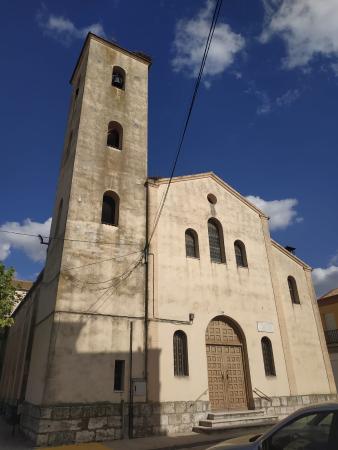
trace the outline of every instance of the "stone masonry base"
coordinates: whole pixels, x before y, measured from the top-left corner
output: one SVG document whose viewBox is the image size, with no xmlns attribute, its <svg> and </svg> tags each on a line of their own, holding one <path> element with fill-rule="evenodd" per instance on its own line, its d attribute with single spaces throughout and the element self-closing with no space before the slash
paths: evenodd
<svg viewBox="0 0 338 450">
<path fill-rule="evenodd" d="M 25 402 L 22 409 L 20 427 L 23 432 L 33 441 L 36 446 L 43 446 L 120 439 L 128 437 L 130 420 L 129 413 L 129 405 L 124 403 L 118 404 L 103 403 L 86 405 L 45 406 L 36 406 Z M 199 421 L 206 418 L 209 407 L 209 402 L 203 401 L 189 401 L 187 402 L 140 403 L 135 403 L 133 407 L 132 428 L 132 437 L 142 437 L 154 435 L 165 435 L 192 431 L 193 427 L 198 425 Z M 255 409 L 264 409 L 269 414 L 277 415 L 281 418 L 302 407 L 312 404 L 338 400 L 337 394 L 325 394 L 321 395 L 309 395 L 274 397 L 270 399 L 255 398 Z"/>
<path fill-rule="evenodd" d="M 110 440 L 127 438 L 129 434 L 129 404 L 115 404 L 103 403 L 87 405 L 55 406 L 48 406 L 40 407 L 26 403 L 23 406 L 20 428 L 37 446 L 57 445 L 69 443 L 75 443 Z M 133 437 L 144 437 L 154 435 L 164 435 L 188 432 L 201 420 L 205 418 L 210 402 L 200 401 L 192 401 L 190 402 L 135 403 L 133 407 L 132 430 Z"/>
<path fill-rule="evenodd" d="M 254 398 L 255 405 L 255 409 L 263 409 L 267 414 L 272 415 L 277 415 L 281 419 L 287 416 L 297 410 L 304 407 L 314 404 L 329 402 L 338 402 L 338 394 L 313 394 L 311 395 L 285 396 L 277 397 L 273 397 L 269 400 L 261 398 Z"/>
</svg>

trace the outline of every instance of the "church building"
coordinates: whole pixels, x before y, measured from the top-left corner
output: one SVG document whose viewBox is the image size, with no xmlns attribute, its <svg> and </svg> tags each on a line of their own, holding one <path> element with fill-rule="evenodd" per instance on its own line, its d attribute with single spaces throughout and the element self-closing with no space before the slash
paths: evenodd
<svg viewBox="0 0 338 450">
<path fill-rule="evenodd" d="M 168 188 L 169 179 L 147 177 L 148 73 L 152 61 L 146 55 L 129 51 L 89 32 L 71 78 L 72 92 L 49 243 L 45 268 L 14 313 L 15 324 L 9 329 L 0 386 L 2 412 L 15 411 L 20 421 L 20 427 L 38 446 L 182 432 L 213 426 L 214 417 L 225 426 L 240 417 L 267 423 L 282 417 L 303 405 L 337 399 L 336 389 L 311 278 L 311 268 L 290 251 L 270 238 L 267 216 L 213 172 L 173 177 L 163 209 L 162 202 Z"/>
</svg>

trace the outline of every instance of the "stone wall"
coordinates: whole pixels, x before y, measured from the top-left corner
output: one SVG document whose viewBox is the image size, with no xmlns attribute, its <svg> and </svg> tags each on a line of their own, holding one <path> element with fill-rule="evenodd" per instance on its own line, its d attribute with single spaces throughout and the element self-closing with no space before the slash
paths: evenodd
<svg viewBox="0 0 338 450">
<path fill-rule="evenodd" d="M 120 439 L 128 437 L 129 415 L 129 404 L 125 403 L 118 404 L 102 403 L 87 405 L 83 405 L 39 407 L 25 402 L 22 409 L 20 429 L 38 446 L 57 445 L 63 444 Z M 202 401 L 187 402 L 137 403 L 133 404 L 133 437 L 142 437 L 154 435 L 164 435 L 188 432 L 202 420 L 206 418 L 210 402 Z M 274 397 L 269 400 L 255 397 L 255 408 L 265 410 L 267 414 L 276 415 L 282 418 L 303 407 L 315 404 L 331 401 L 338 401 L 338 394 L 325 394 L 321 395 L 309 395 Z"/>
<path fill-rule="evenodd" d="M 128 436 L 129 414 L 129 404 L 113 404 L 105 403 L 86 405 L 40 407 L 25 403 L 22 409 L 20 428 L 37 446 L 56 445 L 68 443 L 75 443 L 121 439 Z M 141 437 L 153 435 L 165 435 L 192 431 L 193 427 L 197 425 L 200 420 L 204 419 L 209 408 L 209 403 L 204 401 L 192 401 L 190 402 L 135 403 L 133 407 L 133 437 Z"/>
<path fill-rule="evenodd" d="M 315 404 L 329 402 L 334 402 L 338 401 L 338 394 L 323 394 L 321 395 L 316 394 L 312 395 L 305 395 L 289 396 L 273 397 L 269 400 L 261 398 L 254 398 L 255 405 L 255 409 L 263 409 L 267 414 L 272 415 L 277 415 L 281 419 L 287 416 L 297 410 L 303 407 L 310 406 L 311 404 Z"/>
</svg>

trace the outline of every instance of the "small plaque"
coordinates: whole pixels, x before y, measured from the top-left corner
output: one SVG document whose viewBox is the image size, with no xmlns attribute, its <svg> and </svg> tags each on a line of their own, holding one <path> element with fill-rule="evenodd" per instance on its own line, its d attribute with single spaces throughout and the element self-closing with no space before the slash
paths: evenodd
<svg viewBox="0 0 338 450">
<path fill-rule="evenodd" d="M 274 328 L 273 323 L 269 322 L 257 322 L 257 329 L 259 332 L 272 333 L 274 332 Z"/>
</svg>

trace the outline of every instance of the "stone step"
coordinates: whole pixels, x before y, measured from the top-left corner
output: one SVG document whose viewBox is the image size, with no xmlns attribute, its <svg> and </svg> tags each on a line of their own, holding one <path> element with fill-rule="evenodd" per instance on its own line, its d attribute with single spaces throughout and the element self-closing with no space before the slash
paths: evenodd
<svg viewBox="0 0 338 450">
<path fill-rule="evenodd" d="M 207 427 L 215 427 L 219 425 L 224 425 L 240 423 L 241 424 L 249 424 L 257 422 L 261 422 L 263 421 L 277 419 L 277 416 L 265 416 L 261 415 L 263 416 L 247 417 L 242 417 L 221 419 L 209 420 L 208 419 L 199 421 L 199 425 Z"/>
<path fill-rule="evenodd" d="M 199 425 L 193 428 L 193 432 L 204 433 L 215 433 L 228 430 L 244 428 L 243 429 L 249 428 L 268 427 L 273 425 L 278 422 L 278 416 L 266 416 L 266 417 L 248 421 L 237 419 L 239 420 L 233 420 L 229 422 L 218 423 L 211 426 L 207 425 L 207 426 L 200 424 L 206 421 L 201 421 Z"/>
<path fill-rule="evenodd" d="M 256 409 L 258 410 L 249 410 L 229 411 L 225 411 L 208 413 L 207 419 L 210 420 L 214 420 L 231 418 L 246 417 L 251 417 L 264 416 L 265 414 L 265 410 L 261 409 Z"/>
</svg>

